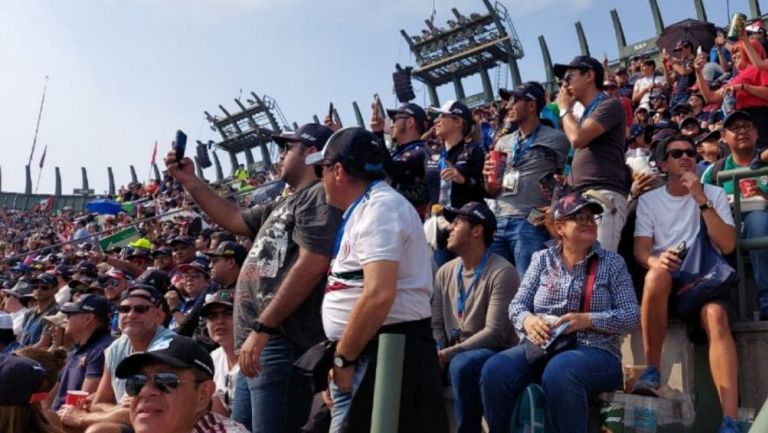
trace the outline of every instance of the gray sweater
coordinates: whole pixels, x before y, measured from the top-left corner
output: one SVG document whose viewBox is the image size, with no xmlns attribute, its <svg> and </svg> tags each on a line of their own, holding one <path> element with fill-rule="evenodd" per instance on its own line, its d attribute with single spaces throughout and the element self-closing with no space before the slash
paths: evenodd
<svg viewBox="0 0 768 433">
<path fill-rule="evenodd" d="M 457 283 L 456 272 L 462 259 L 456 258 L 443 265 L 437 272 L 434 281 L 434 288 L 432 302 L 432 322 L 433 336 L 441 347 L 446 347 L 450 340 L 452 329 L 461 329 L 460 343 L 452 345 L 447 351 L 450 358 L 461 352 L 480 348 L 499 349 L 511 346 L 517 340 L 507 315 L 507 310 L 511 300 L 517 292 L 520 282 L 516 268 L 499 255 L 492 254 L 484 271 L 466 301 L 462 320 L 458 317 L 457 304 Z M 474 276 L 474 272 L 462 272 L 464 291 L 468 289 Z"/>
</svg>

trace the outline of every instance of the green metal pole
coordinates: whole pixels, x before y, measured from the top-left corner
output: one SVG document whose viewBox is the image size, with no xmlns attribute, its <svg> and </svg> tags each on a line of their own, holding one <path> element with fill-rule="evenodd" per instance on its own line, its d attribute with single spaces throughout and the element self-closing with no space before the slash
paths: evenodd
<svg viewBox="0 0 768 433">
<path fill-rule="evenodd" d="M 379 341 L 372 414 L 371 423 L 371 433 L 396 433 L 398 429 L 401 390 L 402 384 L 405 341 L 405 335 L 399 334 L 380 334 Z"/>
<path fill-rule="evenodd" d="M 748 433 L 760 433 L 768 431 L 768 398 L 764 403 L 760 411 L 756 417 Z"/>
</svg>

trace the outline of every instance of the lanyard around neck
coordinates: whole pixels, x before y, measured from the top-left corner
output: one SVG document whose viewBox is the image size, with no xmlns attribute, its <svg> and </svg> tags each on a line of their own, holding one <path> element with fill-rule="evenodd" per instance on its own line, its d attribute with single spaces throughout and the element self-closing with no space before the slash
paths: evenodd
<svg viewBox="0 0 768 433">
<path fill-rule="evenodd" d="M 586 119 L 602 100 L 606 98 L 605 94 L 599 93 L 585 109 L 581 118 L 579 121 L 579 125 L 581 125 L 585 119 Z"/>
<path fill-rule="evenodd" d="M 466 301 L 470 295 L 476 284 L 483 272 L 490 258 L 491 250 L 487 250 L 481 260 L 475 271 L 475 273 L 465 294 L 465 291 L 464 293 L 462 271 L 463 273 L 463 263 L 459 263 L 457 270 L 457 308 L 458 316 L 461 320 L 463 316 Z"/>
<path fill-rule="evenodd" d="M 346 224 L 357 206 L 362 202 L 362 200 L 368 197 L 373 187 L 381 181 L 377 180 L 368 185 L 365 190 L 350 206 L 346 211 L 343 216 L 339 225 L 336 236 L 335 241 L 333 253 L 333 257 L 335 258 L 339 251 L 341 244 L 342 239 Z"/>
</svg>

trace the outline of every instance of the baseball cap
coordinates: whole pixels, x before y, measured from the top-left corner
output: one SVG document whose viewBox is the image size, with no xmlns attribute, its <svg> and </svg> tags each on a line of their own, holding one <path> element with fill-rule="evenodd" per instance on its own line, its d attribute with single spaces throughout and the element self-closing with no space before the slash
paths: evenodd
<svg viewBox="0 0 768 433">
<path fill-rule="evenodd" d="M 714 130 L 712 131 L 708 131 L 701 134 L 696 137 L 694 141 L 697 146 L 701 145 L 703 142 L 711 140 L 719 140 L 721 136 L 721 130 Z"/>
<path fill-rule="evenodd" d="M 128 246 L 129 246 L 136 249 L 144 249 L 148 250 L 151 249 L 152 245 L 148 238 L 141 238 L 129 243 Z"/>
<path fill-rule="evenodd" d="M 678 40 L 674 47 L 673 51 L 677 51 L 681 50 L 686 47 L 694 48 L 691 42 L 687 39 L 680 39 L 682 40 Z"/>
<path fill-rule="evenodd" d="M 211 308 L 216 305 L 223 305 L 232 308 L 234 301 L 234 294 L 232 290 L 222 289 L 212 294 L 206 295 L 204 305 L 201 310 L 200 315 L 201 317 L 205 318 L 208 314 Z"/>
<path fill-rule="evenodd" d="M 320 149 L 334 132 L 326 126 L 315 123 L 309 123 L 301 126 L 296 131 L 288 132 L 281 134 L 273 134 L 272 138 L 279 147 L 283 147 L 290 142 L 300 142 L 306 146 L 313 146 L 318 149 Z"/>
<path fill-rule="evenodd" d="M 209 271 L 208 267 L 201 262 L 196 260 L 191 261 L 193 262 L 178 265 L 174 270 L 175 273 L 181 274 L 192 271 L 200 272 L 206 276 L 209 276 Z"/>
<path fill-rule="evenodd" d="M 623 67 L 617 68 L 616 75 L 623 75 L 621 74 L 627 75 L 628 73 L 627 69 Z"/>
<path fill-rule="evenodd" d="M 86 261 L 81 261 L 75 268 L 74 272 L 78 273 L 82 273 L 90 277 L 95 277 L 97 274 L 97 270 L 94 264 L 90 262 Z"/>
<path fill-rule="evenodd" d="M 0 406 L 18 406 L 27 405 L 33 402 L 33 396 L 38 393 L 47 375 L 47 371 L 37 362 L 31 359 L 21 356 L 0 354 Z M 39 393 L 44 398 L 48 393 Z"/>
<path fill-rule="evenodd" d="M 125 271 L 121 269 L 115 268 L 113 267 L 108 270 L 105 275 L 110 278 L 126 280 L 130 280 L 132 279 L 130 275 Z"/>
<path fill-rule="evenodd" d="M 599 214 L 603 213 L 603 208 L 600 204 L 588 200 L 580 193 L 573 192 L 564 196 L 557 201 L 553 207 L 553 215 L 555 220 L 560 220 L 576 214 L 580 210 L 584 208 L 588 208 L 592 210 L 594 214 Z"/>
<path fill-rule="evenodd" d="M 151 255 L 153 259 L 158 257 L 159 256 L 165 256 L 169 257 L 172 256 L 172 251 L 170 248 L 166 247 L 162 247 L 152 250 Z"/>
<path fill-rule="evenodd" d="M 45 285 L 49 287 L 55 286 L 58 284 L 58 280 L 56 276 L 50 273 L 45 272 L 34 278 L 33 278 L 31 282 L 33 286 L 41 284 Z"/>
<path fill-rule="evenodd" d="M 70 280 L 67 285 L 72 291 L 79 292 L 87 292 L 94 280 L 89 277 L 82 277 L 84 278 Z"/>
<path fill-rule="evenodd" d="M 109 303 L 105 297 L 94 294 L 84 294 L 75 302 L 68 302 L 63 304 L 61 308 L 61 312 L 70 314 L 75 313 L 92 313 L 98 316 L 105 317 L 109 316 L 110 308 Z"/>
<path fill-rule="evenodd" d="M 471 125 L 473 121 L 472 112 L 466 105 L 456 100 L 449 100 L 440 107 L 430 107 L 429 111 L 433 113 L 451 115 L 462 118 L 467 126 Z"/>
<path fill-rule="evenodd" d="M 53 314 L 44 316 L 41 318 L 56 327 L 60 327 L 62 328 L 66 326 L 66 322 L 67 318 L 66 314 L 60 311 Z"/>
<path fill-rule="evenodd" d="M 509 91 L 509 97 L 523 98 L 527 100 L 536 102 L 537 111 L 541 111 L 546 104 L 545 93 L 544 88 L 537 82 L 530 81 L 521 84 Z"/>
<path fill-rule="evenodd" d="M 135 353 L 127 357 L 119 363 L 115 372 L 116 378 L 125 379 L 139 372 L 144 365 L 158 362 L 182 369 L 195 369 L 212 379 L 214 372 L 214 366 L 210 355 L 204 348 L 189 337 L 174 335 L 168 340 L 155 345 L 153 350 Z"/>
<path fill-rule="evenodd" d="M 474 222 L 481 224 L 487 231 L 494 232 L 496 231 L 497 225 L 496 218 L 494 214 L 489 208 L 485 202 L 469 202 L 460 208 L 460 209 L 449 207 L 444 208 L 443 214 L 449 222 L 453 222 L 458 216 L 462 216 Z"/>
<path fill-rule="evenodd" d="M 72 276 L 72 271 L 71 267 L 65 264 L 61 264 L 56 267 L 54 271 L 55 274 L 64 278 L 68 278 Z"/>
<path fill-rule="evenodd" d="M 128 254 L 126 258 L 128 259 L 135 258 L 142 258 L 148 260 L 152 259 L 151 258 L 149 249 L 148 249 L 141 247 L 136 247 Z"/>
<path fill-rule="evenodd" d="M 734 121 L 739 120 L 747 120 L 753 123 L 753 120 L 750 114 L 744 111 L 734 111 L 725 118 L 723 125 L 723 129 L 727 129 Z"/>
<path fill-rule="evenodd" d="M 16 341 L 16 337 L 14 333 L 13 326 L 13 320 L 10 314 L 4 312 L 0 312 L 0 342 L 7 342 L 5 343 Z"/>
<path fill-rule="evenodd" d="M 339 162 L 347 169 L 352 169 L 367 173 L 376 173 L 383 172 L 384 155 L 380 149 L 376 135 L 360 127 L 349 127 L 338 130 L 330 137 L 321 151 L 308 155 L 305 160 L 306 165 L 329 165 Z"/>
<path fill-rule="evenodd" d="M 130 298 L 138 298 L 146 300 L 155 305 L 161 305 L 163 298 L 159 291 L 150 285 L 141 283 L 134 283 L 126 290 L 121 294 L 121 301 Z"/>
<path fill-rule="evenodd" d="M 604 79 L 604 71 L 603 67 L 599 61 L 589 56 L 580 55 L 573 58 L 573 60 L 568 64 L 555 64 L 553 70 L 556 77 L 562 79 L 568 69 L 577 69 L 583 72 L 590 70 L 595 71 L 595 84 L 601 91 Z"/>
<path fill-rule="evenodd" d="M 688 103 L 682 102 L 684 103 L 679 103 L 675 105 L 671 108 L 671 113 L 676 114 L 682 112 L 690 112 L 692 111 L 691 107 Z"/>
<path fill-rule="evenodd" d="M 176 236 L 168 243 L 172 247 L 178 244 L 183 244 L 191 246 L 194 246 L 194 239 L 190 236 Z"/>
<path fill-rule="evenodd" d="M 13 296 L 17 298 L 31 298 L 33 293 L 33 287 L 29 280 L 23 279 L 17 282 L 11 289 L 2 289 L 2 292 L 7 295 Z"/>
<path fill-rule="evenodd" d="M 386 111 L 388 116 L 393 119 L 398 115 L 406 115 L 412 117 L 421 122 L 427 122 L 427 115 L 423 108 L 417 104 L 413 103 L 402 104 L 398 109 L 387 109 Z"/>
<path fill-rule="evenodd" d="M 687 125 L 695 125 L 700 127 L 699 121 L 696 118 L 692 117 L 688 117 L 686 118 L 680 122 L 680 129 L 684 129 Z"/>
<path fill-rule="evenodd" d="M 234 258 L 238 266 L 242 266 L 248 254 L 244 246 L 234 241 L 225 241 L 219 243 L 216 249 L 212 251 L 208 251 L 204 253 L 211 257 L 215 257 Z"/>
<path fill-rule="evenodd" d="M 170 284 L 170 278 L 167 273 L 158 269 L 146 269 L 139 277 L 134 280 L 134 283 L 147 285 L 162 293 L 166 291 Z"/>
</svg>

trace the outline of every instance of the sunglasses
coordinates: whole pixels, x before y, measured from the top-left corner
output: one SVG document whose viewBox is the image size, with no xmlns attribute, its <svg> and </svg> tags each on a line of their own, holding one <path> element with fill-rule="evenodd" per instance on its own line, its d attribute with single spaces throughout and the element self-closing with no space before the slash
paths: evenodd
<svg viewBox="0 0 768 433">
<path fill-rule="evenodd" d="M 127 314 L 134 310 L 138 314 L 143 314 L 148 312 L 152 307 L 152 306 L 144 304 L 140 304 L 142 305 L 137 305 L 133 306 L 129 305 L 121 305 L 117 307 L 117 311 L 122 314 Z"/>
<path fill-rule="evenodd" d="M 176 373 L 168 372 L 162 372 L 151 375 L 141 374 L 137 374 L 130 376 L 126 379 L 125 385 L 126 393 L 130 396 L 137 396 L 144 386 L 151 381 L 153 382 L 155 387 L 164 394 L 168 394 L 179 387 L 180 384 L 187 383 L 199 383 L 203 382 L 199 380 L 187 381 L 181 381 Z"/>
<path fill-rule="evenodd" d="M 593 223 L 597 224 L 602 220 L 602 215 L 598 214 L 580 213 L 567 218 L 565 220 L 571 220 L 581 225 L 584 225 Z"/>
<path fill-rule="evenodd" d="M 563 77 L 562 82 L 565 83 L 569 83 L 573 77 L 575 77 L 577 74 L 576 72 L 567 72 Z M 584 73 L 577 73 L 579 74 L 577 75 L 582 75 Z"/>
<path fill-rule="evenodd" d="M 667 152 L 664 159 L 671 157 L 674 159 L 679 159 L 684 155 L 693 159 L 696 155 L 696 150 L 689 148 L 687 149 L 674 149 Z"/>
</svg>

